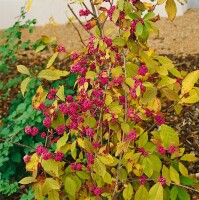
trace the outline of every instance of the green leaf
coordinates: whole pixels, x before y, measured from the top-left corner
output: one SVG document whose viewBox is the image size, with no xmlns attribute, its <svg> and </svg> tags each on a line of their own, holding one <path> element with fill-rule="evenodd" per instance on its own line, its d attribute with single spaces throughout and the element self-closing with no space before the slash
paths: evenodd
<svg viewBox="0 0 199 200">
<path fill-rule="evenodd" d="M 121 47 L 125 46 L 126 43 L 125 40 L 119 37 L 115 37 L 117 38 L 114 38 L 112 42 L 113 46 L 117 46 Z"/>
<path fill-rule="evenodd" d="M 170 195 L 171 200 L 176 200 L 178 193 L 178 187 L 177 186 L 173 186 L 171 190 Z"/>
<path fill-rule="evenodd" d="M 70 195 L 75 198 L 77 190 L 77 186 L 75 181 L 71 178 L 70 177 L 66 177 L 64 184 L 66 192 Z"/>
<path fill-rule="evenodd" d="M 34 182 L 38 182 L 37 181 L 35 178 L 31 177 L 26 177 L 19 181 L 20 184 L 29 184 Z"/>
<path fill-rule="evenodd" d="M 57 52 L 53 54 L 53 55 L 48 62 L 46 68 L 47 68 L 51 67 L 57 57 L 59 53 Z"/>
<path fill-rule="evenodd" d="M 181 158 L 180 160 L 192 162 L 199 160 L 198 159 L 198 158 L 194 156 L 196 155 L 190 154 L 184 154 Z"/>
<path fill-rule="evenodd" d="M 170 176 L 171 180 L 177 184 L 181 184 L 180 183 L 179 173 L 171 166 L 170 167 Z"/>
<path fill-rule="evenodd" d="M 159 183 L 157 183 L 151 187 L 151 190 L 150 188 L 149 193 L 148 200 L 163 200 L 163 188 L 161 184 L 162 183 L 157 182 Z"/>
<path fill-rule="evenodd" d="M 149 12 L 142 18 L 146 20 L 151 19 L 155 16 L 155 13 L 151 12 Z"/>
<path fill-rule="evenodd" d="M 93 168 L 94 166 L 94 171 L 100 176 L 104 177 L 106 173 L 106 168 L 104 164 L 97 158 L 95 158 L 94 164 Z"/>
<path fill-rule="evenodd" d="M 180 176 L 180 182 L 184 185 L 186 185 L 190 186 L 194 184 L 194 183 L 198 183 L 199 182 L 195 179 L 193 179 L 189 177 Z"/>
<path fill-rule="evenodd" d="M 145 104 L 152 100 L 156 97 L 157 93 L 157 88 L 153 87 L 154 88 L 148 88 L 145 92 L 142 99 L 142 103 Z"/>
<path fill-rule="evenodd" d="M 23 65 L 18 65 L 17 68 L 18 72 L 20 72 L 22 74 L 30 75 L 30 73 L 27 67 Z"/>
<path fill-rule="evenodd" d="M 133 195 L 133 188 L 131 184 L 129 182 L 126 188 L 125 186 L 125 189 L 123 191 L 123 196 L 125 200 L 131 200 Z"/>
<path fill-rule="evenodd" d="M 139 37 L 143 32 L 143 26 L 141 22 L 138 22 L 136 25 L 136 33 Z"/>
<path fill-rule="evenodd" d="M 174 144 L 175 146 L 179 146 L 179 139 L 178 135 L 173 128 L 170 127 L 166 125 L 162 125 L 161 127 L 160 136 L 162 140 L 164 147 L 168 148 L 171 144 Z"/>
<path fill-rule="evenodd" d="M 190 73 L 186 76 L 182 82 L 182 94 L 188 93 L 194 86 L 194 84 L 198 81 L 199 77 L 199 70 L 195 71 L 194 71 Z"/>
<path fill-rule="evenodd" d="M 178 196 L 180 200 L 190 200 L 190 196 L 187 192 L 183 187 L 178 187 Z"/>
<path fill-rule="evenodd" d="M 29 83 L 32 79 L 33 78 L 28 77 L 24 79 L 21 83 L 20 87 L 22 95 L 24 96 L 26 89 Z"/>
<path fill-rule="evenodd" d="M 167 13 L 170 20 L 171 21 L 173 21 L 176 15 L 177 11 L 177 9 L 176 4 L 174 0 L 167 0 L 166 2 L 166 4 L 165 8 Z"/>
<path fill-rule="evenodd" d="M 145 186 L 144 185 L 140 185 L 140 186 L 136 192 L 134 199 L 135 200 L 148 200 L 148 192 Z"/>
</svg>

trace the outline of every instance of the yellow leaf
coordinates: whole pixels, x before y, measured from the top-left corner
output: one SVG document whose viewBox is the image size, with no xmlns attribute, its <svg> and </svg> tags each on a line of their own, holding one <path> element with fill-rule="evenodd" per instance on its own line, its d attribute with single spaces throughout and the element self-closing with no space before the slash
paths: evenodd
<svg viewBox="0 0 199 200">
<path fill-rule="evenodd" d="M 107 105 L 107 106 L 111 104 L 113 100 L 111 95 L 106 95 L 105 101 L 105 105 Z"/>
<path fill-rule="evenodd" d="M 174 0 L 167 0 L 165 8 L 167 13 L 170 20 L 171 21 L 173 21 L 176 15 L 177 11 L 177 9 L 176 4 Z"/>
<path fill-rule="evenodd" d="M 57 52 L 53 54 L 53 55 L 48 62 L 46 68 L 47 68 L 51 67 L 57 57 L 59 53 Z"/>
<path fill-rule="evenodd" d="M 134 86 L 135 81 L 131 78 L 126 78 L 125 80 L 126 84 L 130 86 L 132 89 Z"/>
<path fill-rule="evenodd" d="M 151 187 L 150 191 L 149 192 L 148 200 L 163 200 L 163 188 L 161 184 L 162 183 L 157 182 L 159 183 L 157 183 Z"/>
<path fill-rule="evenodd" d="M 75 181 L 71 178 L 70 177 L 66 177 L 64 184 L 66 192 L 71 195 L 71 196 L 75 198 L 77 190 L 77 185 Z"/>
<path fill-rule="evenodd" d="M 52 176 L 54 177 L 58 177 L 64 173 L 63 169 L 64 163 L 62 162 L 56 162 L 55 160 L 51 159 L 47 160 L 42 160 L 41 164 L 46 173 L 47 173 Z"/>
<path fill-rule="evenodd" d="M 100 176 L 104 177 L 106 173 L 106 168 L 104 164 L 97 158 L 96 157 L 94 163 L 93 167 L 94 171 Z"/>
<path fill-rule="evenodd" d="M 59 196 L 59 192 L 57 190 L 53 190 L 49 192 L 48 195 L 48 200 L 60 200 Z"/>
<path fill-rule="evenodd" d="M 106 19 L 106 11 L 104 11 L 99 15 L 98 19 L 99 23 L 103 23 Z"/>
<path fill-rule="evenodd" d="M 60 86 L 56 94 L 59 98 L 60 100 L 65 101 L 64 88 L 63 84 L 62 86 Z"/>
<path fill-rule="evenodd" d="M 198 81 L 199 77 L 199 70 L 195 71 L 194 71 L 188 74 L 182 82 L 182 94 L 188 93 L 193 87 L 196 82 Z"/>
<path fill-rule="evenodd" d="M 130 133 L 130 127 L 128 123 L 121 123 L 121 128 L 123 132 L 127 134 L 129 131 Z"/>
<path fill-rule="evenodd" d="M 177 184 L 181 184 L 180 183 L 179 173 L 171 166 L 170 167 L 170 176 L 171 180 Z"/>
<path fill-rule="evenodd" d="M 184 154 L 181 158 L 180 160 L 186 161 L 193 162 L 198 160 L 199 159 L 194 156 L 196 155 L 188 154 Z"/>
<path fill-rule="evenodd" d="M 136 192 L 134 199 L 135 200 L 148 200 L 148 192 L 145 186 L 144 185 L 140 185 L 140 186 Z"/>
<path fill-rule="evenodd" d="M 32 79 L 33 78 L 28 77 L 24 79 L 21 83 L 20 87 L 22 95 L 24 96 L 26 89 L 29 83 Z"/>
<path fill-rule="evenodd" d="M 166 125 L 162 125 L 161 127 L 160 136 L 163 142 L 163 144 L 167 149 L 171 144 L 175 144 L 175 146 L 179 146 L 179 139 L 178 135 L 173 128 L 170 127 Z"/>
<path fill-rule="evenodd" d="M 170 186 L 170 182 L 171 182 L 169 169 L 164 165 L 163 164 L 162 171 L 162 176 L 165 177 L 167 182 L 165 183 L 169 186 Z"/>
<path fill-rule="evenodd" d="M 188 171 L 186 167 L 180 162 L 179 163 L 179 168 L 180 172 L 183 176 L 188 177 Z"/>
<path fill-rule="evenodd" d="M 179 96 L 178 95 L 175 91 L 168 88 L 163 88 L 163 90 L 162 88 L 163 92 L 168 99 L 172 101 L 176 101 L 180 100 Z"/>
<path fill-rule="evenodd" d="M 58 190 L 60 189 L 60 186 L 58 181 L 52 178 L 46 178 L 43 186 L 42 193 L 45 197 L 50 191 L 55 189 Z"/>
<path fill-rule="evenodd" d="M 96 78 L 96 73 L 92 71 L 88 71 L 86 74 L 86 77 L 84 78 L 92 79 Z"/>
<path fill-rule="evenodd" d="M 56 70 L 49 69 L 45 69 L 47 70 L 43 70 L 39 72 L 38 77 L 38 78 L 42 78 L 48 80 L 57 80 L 61 78 L 62 76 L 66 76 L 70 73 L 66 71 L 63 71 L 54 69 Z"/>
<path fill-rule="evenodd" d="M 110 165 L 114 162 L 114 158 L 109 154 L 105 155 L 101 156 L 103 155 L 97 155 L 97 159 L 98 157 L 100 161 L 106 165 Z"/>
<path fill-rule="evenodd" d="M 28 0 L 26 7 L 26 8 L 27 13 L 30 9 L 32 5 L 32 0 Z"/>
<path fill-rule="evenodd" d="M 35 153 L 31 156 L 30 160 L 26 165 L 26 170 L 29 171 L 33 171 L 31 172 L 36 171 L 37 171 L 39 159 L 36 153 Z"/>
<path fill-rule="evenodd" d="M 131 184 L 129 182 L 126 188 L 125 186 L 125 189 L 123 191 L 123 196 L 125 200 L 131 200 L 133 195 L 133 188 Z"/>
<path fill-rule="evenodd" d="M 32 99 L 32 103 L 34 108 L 37 108 L 40 104 L 45 102 L 47 94 L 49 93 L 45 92 L 44 91 L 42 86 L 39 86 L 34 97 Z"/>
<path fill-rule="evenodd" d="M 112 179 L 110 174 L 106 171 L 105 176 L 104 175 L 103 180 L 105 183 L 112 184 Z"/>
<path fill-rule="evenodd" d="M 76 144 L 76 140 L 72 143 L 71 148 L 71 156 L 74 158 L 72 159 L 76 159 L 77 153 Z"/>
<path fill-rule="evenodd" d="M 37 53 L 43 50 L 46 46 L 47 45 L 41 45 L 37 47 L 35 51 L 37 52 L 35 53 Z"/>
<path fill-rule="evenodd" d="M 159 5 L 163 4 L 166 0 L 158 0 L 158 5 Z"/>
<path fill-rule="evenodd" d="M 23 65 L 18 65 L 17 68 L 18 72 L 20 72 L 22 74 L 30 75 L 30 73 L 27 67 Z"/>
<path fill-rule="evenodd" d="M 113 102 L 112 104 L 111 102 L 110 109 L 111 113 L 118 114 L 120 114 L 122 112 L 123 106 L 118 104 L 117 102 Z"/>
<path fill-rule="evenodd" d="M 149 177 L 151 177 L 153 173 L 153 166 L 152 162 L 148 157 L 144 157 L 142 161 L 143 172 Z"/>
<path fill-rule="evenodd" d="M 148 88 L 145 92 L 142 99 L 142 103 L 145 104 L 152 100 L 154 100 L 155 96 L 156 98 L 157 92 L 157 88 L 153 87 L 154 88 Z"/>
<path fill-rule="evenodd" d="M 44 196 L 42 194 L 42 187 L 40 183 L 36 183 L 38 184 L 34 184 L 33 188 L 34 192 L 35 199 L 40 200 L 44 200 Z"/>
<path fill-rule="evenodd" d="M 85 148 L 88 152 L 93 153 L 94 151 L 94 150 L 90 141 L 86 138 L 84 138 L 84 142 Z"/>
<path fill-rule="evenodd" d="M 113 77 L 113 78 L 118 77 L 120 77 L 123 73 L 122 67 L 120 66 L 112 68 L 111 72 Z"/>
<path fill-rule="evenodd" d="M 61 147 L 63 147 L 66 143 L 68 139 L 68 134 L 64 133 L 64 135 L 57 141 L 56 146 L 57 146 L 56 151 L 60 151 Z"/>
<path fill-rule="evenodd" d="M 26 177 L 19 181 L 20 184 L 29 184 L 37 181 L 35 178 L 31 177 Z"/>
</svg>

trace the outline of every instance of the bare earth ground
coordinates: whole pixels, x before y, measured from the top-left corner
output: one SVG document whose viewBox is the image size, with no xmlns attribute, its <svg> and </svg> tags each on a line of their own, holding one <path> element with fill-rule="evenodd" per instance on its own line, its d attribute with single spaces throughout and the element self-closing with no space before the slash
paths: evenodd
<svg viewBox="0 0 199 200">
<path fill-rule="evenodd" d="M 155 49 L 159 53 L 168 56 L 176 65 L 179 69 L 191 71 L 199 69 L 199 9 L 190 9 L 181 17 L 177 17 L 172 23 L 168 19 L 162 18 L 157 24 L 160 31 L 159 36 L 153 35 L 149 42 L 150 48 Z M 186 148 L 186 152 L 189 152 L 199 155 L 199 104 L 186 107 L 179 117 L 174 114 L 176 113 L 167 113 L 167 104 L 163 110 L 163 111 L 169 124 L 177 129 L 180 135 L 183 146 Z M 57 37 L 58 44 L 63 45 L 68 50 L 81 50 L 81 43 L 77 33 L 71 24 L 63 25 L 55 26 L 49 25 L 42 27 L 36 27 L 35 31 L 31 34 L 24 32 L 23 34 L 23 40 L 31 39 L 31 41 L 35 41 L 43 35 L 53 36 Z M 21 54 L 17 63 L 13 64 L 16 66 L 18 64 L 24 64 L 31 67 L 31 66 L 38 65 L 47 57 L 43 54 L 41 58 L 39 58 L 31 52 L 29 53 Z M 199 178 L 199 170 L 198 162 L 194 163 L 190 163 L 188 167 L 192 175 Z M 79 31 L 85 40 L 87 38 L 87 34 L 82 27 L 78 26 Z M 195 200 L 199 200 L 199 193 L 191 192 L 191 199 Z M 4 103 L 4 108 L 0 104 L 0 115 L 5 108 L 9 101 Z M 107 28 L 114 27 L 109 21 Z M 9 78 L 5 77 L 2 80 L 6 82 Z M 65 62 L 60 61 L 61 65 L 67 64 Z M 1 78 L 4 77 L 0 74 Z M 16 77 L 16 74 L 12 75 Z"/>
<path fill-rule="evenodd" d="M 199 9 L 190 9 L 183 15 L 185 16 L 176 17 L 174 21 L 172 22 L 165 18 L 161 18 L 160 22 L 157 22 L 157 26 L 160 31 L 159 37 L 154 35 L 152 39 L 150 39 L 150 46 L 155 49 L 160 53 L 167 54 L 183 54 L 183 55 L 199 53 Z M 41 35 L 56 36 L 59 44 L 63 44 L 67 50 L 74 50 L 81 49 L 81 45 L 80 40 L 77 33 L 70 23 L 67 25 L 62 25 L 56 26 L 48 25 L 44 27 L 37 27 L 35 31 L 30 35 L 26 33 L 23 38 L 26 40 L 30 38 L 33 41 L 39 39 Z M 82 27 L 78 26 L 78 27 L 83 38 L 87 38 L 87 33 Z M 112 23 L 108 23 L 107 28 L 113 27 Z"/>
</svg>

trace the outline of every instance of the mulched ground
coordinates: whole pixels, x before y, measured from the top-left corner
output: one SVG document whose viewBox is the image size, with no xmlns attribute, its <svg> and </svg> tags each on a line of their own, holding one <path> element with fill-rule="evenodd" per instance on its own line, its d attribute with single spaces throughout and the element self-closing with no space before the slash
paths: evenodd
<svg viewBox="0 0 199 200">
<path fill-rule="evenodd" d="M 178 69 L 184 70 L 189 72 L 194 70 L 199 69 L 199 9 L 192 9 L 187 11 L 183 17 L 178 17 L 172 22 L 163 18 L 157 24 L 160 31 L 160 36 L 153 36 L 149 41 L 149 45 L 161 54 L 169 57 L 176 65 Z M 179 117 L 172 111 L 168 112 L 166 107 L 162 109 L 165 113 L 168 123 L 174 127 L 179 132 L 182 144 L 186 148 L 186 152 L 194 153 L 198 158 L 199 154 L 199 103 L 194 105 L 184 107 L 182 112 Z M 49 26 L 43 27 L 37 27 L 34 33 L 30 35 L 27 33 L 23 33 L 23 38 L 25 41 L 28 37 L 33 41 L 37 40 L 41 35 L 56 36 L 59 44 L 63 44 L 67 50 L 81 50 L 81 45 L 78 36 L 74 29 L 71 25 Z M 14 67 L 18 64 L 23 64 L 30 67 L 42 63 L 46 58 L 46 54 L 38 57 L 31 52 L 27 54 L 20 54 L 18 62 L 11 67 Z M 16 89 L 12 94 L 11 98 L 4 102 L 0 106 L 0 116 L 5 116 L 11 99 L 15 97 L 18 91 Z M 199 179 L 199 162 L 189 164 L 188 168 L 189 168 L 190 173 Z M 14 73 L 6 77 L 0 74 L 1 78 L 4 82 L 7 82 L 9 78 L 16 76 Z M 190 192 L 192 200 L 199 200 L 199 194 L 194 192 Z M 58 62 L 61 67 L 66 66 L 66 60 L 60 59 Z M 82 28 L 78 26 L 84 38 L 86 38 L 87 34 Z M 110 27 L 113 25 L 109 24 L 107 25 Z"/>
</svg>

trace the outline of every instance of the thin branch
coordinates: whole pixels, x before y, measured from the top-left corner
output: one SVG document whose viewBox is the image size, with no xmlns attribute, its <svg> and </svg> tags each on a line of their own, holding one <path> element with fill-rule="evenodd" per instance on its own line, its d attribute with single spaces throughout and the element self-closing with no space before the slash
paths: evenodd
<svg viewBox="0 0 199 200">
<path fill-rule="evenodd" d="M 84 27 L 84 25 L 81 21 L 77 16 L 69 4 L 67 4 L 68 7 L 72 13 L 78 21 L 80 24 L 84 29 L 85 30 L 91 35 L 92 35 L 90 31 L 86 30 Z"/>
<path fill-rule="evenodd" d="M 0 139 L 0 141 L 4 142 L 8 142 L 21 147 L 32 149 L 35 149 L 33 147 L 25 145 L 15 142 L 7 141 L 9 140 Z"/>
<path fill-rule="evenodd" d="M 80 39 L 83 45 L 86 46 L 80 33 L 78 29 L 74 24 L 69 18 L 66 12 L 67 17 L 69 20 L 69 21 L 77 32 Z"/>
<path fill-rule="evenodd" d="M 88 10 L 89 10 L 90 13 L 93 17 L 97 19 L 96 13 L 95 15 L 94 13 L 90 11 L 90 9 L 88 9 L 88 8 L 84 2 L 82 3 L 84 7 Z"/>
</svg>

